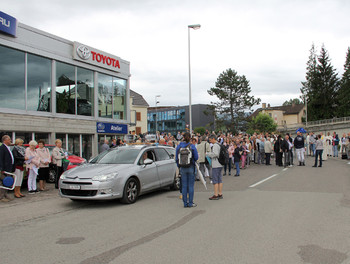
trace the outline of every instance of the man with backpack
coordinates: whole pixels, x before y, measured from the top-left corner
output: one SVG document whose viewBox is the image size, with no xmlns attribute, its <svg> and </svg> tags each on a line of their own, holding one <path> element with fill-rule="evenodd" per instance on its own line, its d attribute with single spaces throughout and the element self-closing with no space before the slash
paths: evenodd
<svg viewBox="0 0 350 264">
<path fill-rule="evenodd" d="M 223 164 L 220 163 L 219 160 L 221 150 L 221 146 L 217 143 L 217 140 L 215 135 L 211 135 L 209 138 L 209 142 L 214 145 L 211 147 L 211 151 L 206 154 L 211 158 L 212 164 L 212 181 L 214 185 L 214 194 L 213 196 L 208 199 L 210 200 L 218 200 L 223 198 L 222 191 L 223 186 L 222 179 L 222 172 Z"/>
<path fill-rule="evenodd" d="M 198 159 L 198 154 L 197 150 L 195 146 L 191 144 L 190 139 L 191 141 L 191 135 L 188 131 L 184 135 L 184 140 L 177 146 L 176 151 L 176 161 L 177 165 L 180 169 L 181 180 L 182 186 L 182 198 L 184 203 L 184 207 L 194 207 L 198 206 L 193 202 L 194 191 L 195 173 L 195 163 Z"/>
</svg>

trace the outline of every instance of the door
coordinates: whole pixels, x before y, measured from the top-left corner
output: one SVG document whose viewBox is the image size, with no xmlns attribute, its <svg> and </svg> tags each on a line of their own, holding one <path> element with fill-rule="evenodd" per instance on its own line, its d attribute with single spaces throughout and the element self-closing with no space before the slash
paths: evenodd
<svg viewBox="0 0 350 264">
<path fill-rule="evenodd" d="M 156 163 L 158 171 L 158 174 L 160 182 L 161 187 L 168 186 L 172 184 L 173 183 L 176 170 L 176 166 L 175 161 L 174 159 L 170 157 L 169 153 L 163 148 L 155 148 L 154 150 L 157 158 Z"/>
<path fill-rule="evenodd" d="M 155 189 L 160 188 L 160 184 L 158 174 L 157 168 L 157 164 L 155 162 L 156 159 L 155 154 L 153 151 L 148 149 L 143 152 L 140 158 L 138 163 L 139 169 L 139 176 L 138 174 L 141 184 L 141 192 L 146 192 Z M 153 161 L 153 163 L 151 164 L 144 164 L 145 159 L 149 159 Z"/>
</svg>

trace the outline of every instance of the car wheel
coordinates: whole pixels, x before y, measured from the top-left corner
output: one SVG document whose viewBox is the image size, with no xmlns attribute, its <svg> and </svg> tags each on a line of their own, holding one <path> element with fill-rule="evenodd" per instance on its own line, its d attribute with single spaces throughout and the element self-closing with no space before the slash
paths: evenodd
<svg viewBox="0 0 350 264">
<path fill-rule="evenodd" d="M 56 170 L 52 169 L 50 169 L 49 174 L 47 181 L 49 183 L 53 183 L 55 182 L 56 174 Z"/>
<path fill-rule="evenodd" d="M 123 197 L 122 198 L 122 202 L 126 204 L 130 204 L 135 203 L 138 197 L 139 188 L 137 180 L 134 178 L 129 178 L 124 187 Z"/>
<path fill-rule="evenodd" d="M 180 189 L 181 179 L 179 176 L 178 178 L 175 174 L 173 183 L 170 187 L 170 189 L 175 191 Z"/>
</svg>

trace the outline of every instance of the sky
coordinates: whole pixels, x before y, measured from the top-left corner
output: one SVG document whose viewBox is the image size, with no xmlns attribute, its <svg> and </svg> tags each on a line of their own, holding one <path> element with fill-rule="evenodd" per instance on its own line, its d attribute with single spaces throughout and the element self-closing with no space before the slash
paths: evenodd
<svg viewBox="0 0 350 264">
<path fill-rule="evenodd" d="M 189 101 L 189 76 L 188 25 L 200 24 L 201 28 L 197 30 L 190 30 L 191 50 L 192 104 L 208 104 L 218 100 L 206 91 L 214 86 L 219 74 L 230 68 L 245 76 L 250 81 L 251 95 L 272 106 L 282 105 L 284 101 L 300 96 L 301 82 L 305 80 L 306 66 L 312 42 L 316 47 L 318 53 L 323 44 L 329 53 L 330 61 L 341 77 L 348 47 L 350 46 L 350 1 L 346 0 L 215 0 L 179 0 L 175 1 L 163 0 L 68 0 L 2 0 L 0 10 L 16 18 L 19 22 L 72 41 L 76 41 L 112 54 L 130 62 L 130 88 L 143 96 L 150 106 L 155 106 L 155 96 L 160 95 L 158 106 L 170 106 L 187 105 Z"/>
</svg>

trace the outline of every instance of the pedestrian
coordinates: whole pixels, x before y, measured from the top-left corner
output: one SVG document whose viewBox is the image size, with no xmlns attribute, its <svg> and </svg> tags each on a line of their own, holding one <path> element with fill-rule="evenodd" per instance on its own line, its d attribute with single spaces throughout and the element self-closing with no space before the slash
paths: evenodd
<svg viewBox="0 0 350 264">
<path fill-rule="evenodd" d="M 229 137 L 228 136 L 225 140 L 224 144 L 223 144 L 227 150 L 229 155 L 228 163 L 225 163 L 224 168 L 224 172 L 223 176 L 226 176 L 227 170 L 228 167 L 229 176 L 231 175 L 232 161 L 232 156 L 234 148 L 233 144 L 231 144 L 231 141 Z"/>
<path fill-rule="evenodd" d="M 101 147 L 101 152 L 103 152 L 110 149 L 109 142 L 107 139 L 103 141 L 105 142 L 104 143 Z"/>
<path fill-rule="evenodd" d="M 282 139 L 281 135 L 278 135 L 276 142 L 274 144 L 274 150 L 276 157 L 276 165 L 281 167 L 282 165 L 283 167 L 283 160 L 282 162 L 283 157 L 282 144 Z"/>
<path fill-rule="evenodd" d="M 338 148 L 340 140 L 339 139 L 338 134 L 337 136 L 336 132 L 333 133 L 332 143 L 333 147 L 332 145 L 333 149 L 333 157 L 338 157 Z"/>
<path fill-rule="evenodd" d="M 241 146 L 240 145 L 240 141 L 238 140 L 236 140 L 235 147 L 233 155 L 235 167 L 236 167 L 236 172 L 235 177 L 241 176 L 240 175 L 240 161 L 243 150 Z"/>
<path fill-rule="evenodd" d="M 248 148 L 246 144 L 246 142 L 244 139 L 242 142 L 242 147 L 241 145 L 242 150 L 241 161 L 241 168 L 244 169 L 246 168 L 247 157 L 248 153 L 247 154 Z"/>
<path fill-rule="evenodd" d="M 25 149 L 23 146 L 24 141 L 20 138 L 15 139 L 15 145 L 12 151 L 14 158 L 15 169 L 16 179 L 14 191 L 14 197 L 16 198 L 20 198 L 25 197 L 25 195 L 21 193 L 21 188 L 23 180 L 24 167 L 25 157 Z"/>
<path fill-rule="evenodd" d="M 314 132 L 310 132 L 310 137 L 309 141 L 310 147 L 310 155 L 313 157 L 315 154 L 315 147 L 316 139 L 313 133 Z"/>
<path fill-rule="evenodd" d="M 40 162 L 40 158 L 38 155 L 36 148 L 38 144 L 36 141 L 33 140 L 29 142 L 29 146 L 30 147 L 26 148 L 25 154 L 26 162 L 26 166 L 28 178 L 28 193 L 31 194 L 40 193 L 37 189 L 37 183 L 36 183 Z"/>
<path fill-rule="evenodd" d="M 2 144 L 0 147 L 0 185 L 4 184 L 2 182 L 6 176 L 5 172 L 10 172 L 10 173 L 14 172 L 14 158 L 12 153 L 9 147 L 11 144 L 11 140 L 10 136 L 6 135 L 5 134 L 2 138 Z M 8 194 L 8 192 L 6 189 L 0 188 L 0 202 L 8 202 L 12 200 Z"/>
<path fill-rule="evenodd" d="M 220 146 L 217 142 L 217 138 L 213 133 L 209 138 L 209 142 L 212 144 L 211 151 L 206 154 L 211 158 L 212 176 L 212 182 L 214 185 L 214 194 L 213 196 L 208 199 L 210 200 L 218 200 L 223 198 L 222 190 L 223 186 L 222 177 L 222 166 L 218 161 L 220 153 Z"/>
<path fill-rule="evenodd" d="M 198 154 L 197 150 L 194 145 L 191 144 L 191 135 L 188 131 L 184 135 L 184 140 L 177 146 L 176 151 L 176 161 L 177 165 L 180 169 L 181 178 L 182 186 L 182 196 L 184 207 L 196 207 L 197 205 L 193 203 L 194 193 L 195 171 L 195 163 L 198 159 Z"/>
<path fill-rule="evenodd" d="M 294 140 L 294 144 L 295 150 L 299 163 L 298 167 L 299 166 L 305 166 L 305 155 L 304 157 L 305 149 L 305 142 L 304 138 L 299 130 L 297 133 L 297 135 Z"/>
<path fill-rule="evenodd" d="M 265 164 L 265 144 L 266 140 L 265 140 L 264 136 L 262 136 L 259 144 L 259 150 L 260 154 L 261 164 Z"/>
<path fill-rule="evenodd" d="M 48 179 L 50 171 L 49 166 L 49 165 L 51 161 L 51 156 L 49 151 L 46 147 L 45 149 L 45 143 L 43 140 L 39 140 L 38 142 L 38 146 L 37 153 L 40 159 L 39 169 L 38 171 L 39 187 L 39 191 L 46 191 L 46 180 Z"/>
<path fill-rule="evenodd" d="M 343 133 L 343 135 L 341 139 L 341 155 L 344 155 L 346 152 L 346 142 L 347 140 L 346 133 Z"/>
<path fill-rule="evenodd" d="M 290 143 L 288 134 L 286 134 L 284 139 L 281 144 L 281 148 L 284 156 L 284 167 L 291 166 L 290 159 L 290 153 L 289 149 L 290 147 Z"/>
<path fill-rule="evenodd" d="M 266 159 L 266 165 L 271 165 L 270 161 L 273 148 L 272 150 L 272 147 L 271 138 L 269 137 L 267 137 L 267 139 L 265 143 L 264 148 Z"/>
<path fill-rule="evenodd" d="M 325 136 L 326 147 L 325 147 L 324 151 L 325 151 L 327 156 L 332 156 L 332 141 L 333 139 L 331 135 L 330 136 L 330 131 L 329 133 L 328 131 L 327 136 Z"/>
<path fill-rule="evenodd" d="M 319 156 L 319 163 L 318 167 L 322 167 L 322 157 L 324 146 L 324 144 L 321 138 L 321 135 L 318 135 L 317 138 L 315 146 L 316 151 L 315 158 L 315 163 L 313 167 L 317 167 L 317 160 Z"/>
<path fill-rule="evenodd" d="M 205 135 L 203 135 L 201 139 L 201 141 L 197 148 L 198 155 L 198 159 L 197 161 L 199 165 L 199 169 L 203 176 L 204 178 L 206 174 L 206 166 L 208 170 L 209 168 L 208 169 L 209 166 L 208 161 L 206 157 L 206 153 L 209 152 L 210 152 L 210 145 L 207 141 L 207 139 Z"/>
<path fill-rule="evenodd" d="M 66 156 L 64 151 L 62 148 L 62 142 L 60 139 L 56 139 L 55 143 L 56 147 L 52 150 L 52 162 L 54 165 L 56 170 L 55 181 L 55 188 L 58 189 L 58 184 L 60 176 L 63 172 L 63 164 L 62 160 L 65 159 L 65 155 Z"/>
</svg>

